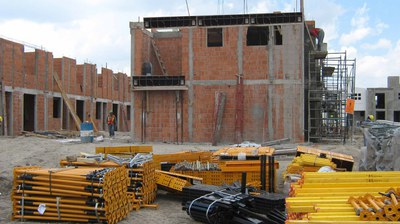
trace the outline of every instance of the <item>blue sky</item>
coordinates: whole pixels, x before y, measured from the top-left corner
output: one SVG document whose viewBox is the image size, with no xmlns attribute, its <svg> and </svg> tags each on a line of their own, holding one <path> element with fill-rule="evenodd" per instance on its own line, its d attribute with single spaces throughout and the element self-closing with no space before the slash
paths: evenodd
<svg viewBox="0 0 400 224">
<path fill-rule="evenodd" d="M 136 21 L 140 18 L 151 16 L 168 16 L 187 15 L 185 0 L 155 0 L 149 1 L 127 0 L 73 0 L 65 1 L 43 0 L 0 0 L 0 37 L 5 37 L 43 48 L 54 53 L 56 57 L 66 56 L 76 58 L 78 63 L 88 62 L 97 64 L 99 68 L 106 65 L 115 71 L 129 73 L 130 44 L 129 21 Z M 371 0 L 305 0 L 305 15 L 307 20 L 316 20 L 317 26 L 325 29 L 325 39 L 331 52 L 347 52 L 348 58 L 355 58 L 357 62 L 357 68 L 356 87 L 386 87 L 386 76 L 400 75 L 400 35 L 398 22 L 400 18 L 398 11 L 400 7 L 400 1 L 396 0 L 375 1 Z M 187 0 L 191 15 L 206 15 L 243 13 L 243 0 Z M 274 11 L 291 12 L 299 9 L 299 0 L 247 0 L 247 13 L 270 13 Z"/>
</svg>

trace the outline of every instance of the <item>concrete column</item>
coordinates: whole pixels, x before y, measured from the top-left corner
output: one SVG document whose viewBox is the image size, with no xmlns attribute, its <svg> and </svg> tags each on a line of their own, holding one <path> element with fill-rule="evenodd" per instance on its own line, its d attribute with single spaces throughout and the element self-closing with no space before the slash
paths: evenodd
<svg viewBox="0 0 400 224">
<path fill-rule="evenodd" d="M 13 45 L 12 58 L 12 63 L 13 61 L 12 68 L 12 87 L 16 86 L 15 85 L 14 83 L 15 71 L 15 45 Z"/>
<path fill-rule="evenodd" d="M 239 75 L 243 75 L 243 26 L 239 26 L 238 36 L 237 47 L 237 55 L 238 61 L 237 59 L 238 73 Z"/>
<path fill-rule="evenodd" d="M 45 60 L 46 58 L 45 65 L 45 81 L 44 98 L 44 130 L 48 130 L 48 52 L 46 52 L 45 55 Z"/>
<path fill-rule="evenodd" d="M 274 54 L 273 49 L 274 37 L 274 33 L 273 26 L 269 26 L 269 39 L 267 49 L 268 47 L 268 64 L 269 72 L 268 70 L 269 76 L 269 85 L 267 85 L 268 91 L 268 106 L 267 110 L 268 116 L 268 140 L 270 141 L 274 140 L 273 118 L 273 109 L 274 105 L 273 104 L 274 84 Z"/>
<path fill-rule="evenodd" d="M 301 58 L 300 62 L 301 66 L 301 85 L 302 91 L 300 91 L 300 103 L 301 107 L 305 108 L 305 101 L 304 90 L 306 89 L 305 78 L 306 73 L 305 70 L 305 55 L 304 53 L 305 49 L 304 28 L 302 24 L 300 30 L 301 34 L 301 44 L 300 42 L 301 47 L 300 48 L 302 53 L 301 54 Z M 305 123 L 306 119 L 298 119 L 300 120 L 299 123 L 301 128 L 305 129 Z M 304 22 L 304 10 L 302 13 L 302 18 Z M 303 139 L 304 141 L 306 136 L 304 134 Z"/>
<path fill-rule="evenodd" d="M 34 83 L 37 90 L 39 86 L 38 79 L 38 70 L 39 64 L 38 66 L 39 60 L 39 54 L 38 50 L 35 50 L 35 66 L 34 77 L 35 75 Z"/>
<path fill-rule="evenodd" d="M 134 76 L 135 66 L 135 28 L 134 23 L 130 22 L 130 26 L 131 42 L 131 77 Z M 131 116 L 131 128 L 130 133 L 131 141 L 135 141 L 135 119 L 134 114 L 135 110 L 134 93 L 132 90 L 133 89 L 130 89 L 131 105 L 130 118 Z"/>
<path fill-rule="evenodd" d="M 189 33 L 188 42 L 189 40 L 188 46 L 189 56 L 188 54 L 189 60 L 188 59 L 189 67 L 189 80 L 188 99 L 188 132 L 189 142 L 193 142 L 193 100 L 194 96 L 193 83 L 194 74 L 193 61 L 193 29 L 188 27 Z"/>
<path fill-rule="evenodd" d="M 0 62 L 0 116 L 2 116 L 5 120 L 4 116 L 5 106 L 5 102 L 3 102 L 3 97 L 5 93 L 4 91 L 3 80 L 3 75 L 4 57 L 3 43 L 4 42 L 0 41 L 0 58 L 2 59 Z M 3 123 L 0 128 L 0 135 L 3 135 L 4 120 L 3 121 Z"/>
</svg>

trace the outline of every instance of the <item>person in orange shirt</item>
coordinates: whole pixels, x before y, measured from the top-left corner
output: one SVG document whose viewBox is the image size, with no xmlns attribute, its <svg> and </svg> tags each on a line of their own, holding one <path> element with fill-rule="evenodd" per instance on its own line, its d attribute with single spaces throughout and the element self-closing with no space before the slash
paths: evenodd
<svg viewBox="0 0 400 224">
<path fill-rule="evenodd" d="M 110 138 L 115 136 L 115 128 L 116 118 L 112 111 L 110 111 L 108 116 L 107 117 L 107 122 L 109 130 L 109 134 Z"/>
</svg>

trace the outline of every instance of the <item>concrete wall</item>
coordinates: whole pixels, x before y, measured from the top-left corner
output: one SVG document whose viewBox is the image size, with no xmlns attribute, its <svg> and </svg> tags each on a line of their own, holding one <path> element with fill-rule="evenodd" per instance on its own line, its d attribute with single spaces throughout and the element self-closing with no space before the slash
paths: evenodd
<svg viewBox="0 0 400 224">
<path fill-rule="evenodd" d="M 80 100 L 84 101 L 84 112 L 83 121 L 89 120 L 88 114 L 90 113 L 97 127 L 102 130 L 106 127 L 102 127 L 103 119 L 95 119 L 96 102 L 103 102 L 107 103 L 107 109 L 111 110 L 113 103 L 119 105 L 119 111 L 129 105 L 129 78 L 124 74 L 120 73 L 114 74 L 112 70 L 103 68 L 101 70 L 101 74 L 98 75 L 96 65 L 92 64 L 77 64 L 75 59 L 65 57 L 61 58 L 53 58 L 53 53 L 37 49 L 33 49 L 28 52 L 22 44 L 17 43 L 4 39 L 0 39 L 0 82 L 4 84 L 2 94 L 9 96 L 7 102 L 0 101 L 0 116 L 7 112 L 8 126 L 8 135 L 18 135 L 23 131 L 24 123 L 24 116 L 23 112 L 24 104 L 24 94 L 30 94 L 35 96 L 35 103 L 33 108 L 29 108 L 31 112 L 35 114 L 34 125 L 34 131 L 67 129 L 68 130 L 76 130 L 75 124 L 72 117 L 66 109 L 63 103 L 61 107 L 61 116 L 57 118 L 53 116 L 53 104 L 55 96 L 61 98 L 60 90 L 53 78 L 53 74 L 57 73 L 62 83 L 62 87 L 67 94 L 73 107 L 77 106 L 75 101 Z M 130 127 L 119 125 L 119 130 L 128 131 Z M 101 88 L 97 88 L 100 76 L 104 81 Z M 119 122 L 124 122 L 121 116 Z M 122 111 L 118 113 L 122 116 Z"/>
<path fill-rule="evenodd" d="M 169 35 L 149 32 L 136 23 L 131 23 L 132 53 L 132 75 L 141 75 L 141 69 L 142 63 L 148 60 L 152 61 L 154 74 L 160 75 L 161 71 L 153 51 L 149 44 L 153 37 L 166 66 L 168 75 L 184 75 L 189 91 L 183 91 L 183 112 L 182 116 L 184 125 L 183 134 L 184 141 L 195 142 L 211 142 L 214 124 L 214 97 L 216 91 L 226 92 L 226 102 L 222 122 L 220 142 L 231 143 L 235 141 L 237 126 L 236 117 L 242 113 L 243 125 L 241 133 L 242 140 L 260 142 L 283 138 L 289 138 L 294 142 L 300 142 L 304 140 L 304 127 L 303 48 L 303 24 L 281 24 L 281 30 L 283 37 L 283 45 L 274 45 L 273 25 L 269 25 L 270 33 L 270 45 L 264 46 L 246 46 L 247 26 L 235 26 L 223 27 L 223 47 L 207 47 L 207 27 L 181 27 L 178 32 Z M 143 114 L 146 118 L 146 140 L 157 141 L 174 141 L 176 136 L 175 119 L 176 99 L 174 91 L 149 91 L 147 95 L 143 92 L 133 92 L 134 129 L 132 133 L 136 141 L 141 139 L 143 128 Z M 243 107 L 237 106 L 238 76 L 244 79 L 243 96 Z M 147 101 L 146 105 L 142 104 Z"/>
</svg>

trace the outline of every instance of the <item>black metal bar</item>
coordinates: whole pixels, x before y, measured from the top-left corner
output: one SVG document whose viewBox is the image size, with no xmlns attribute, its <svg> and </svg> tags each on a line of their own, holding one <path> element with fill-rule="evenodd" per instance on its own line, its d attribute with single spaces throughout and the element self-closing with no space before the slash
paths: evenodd
<svg viewBox="0 0 400 224">
<path fill-rule="evenodd" d="M 183 114 L 183 96 L 182 91 L 179 91 L 180 98 L 181 102 L 181 112 L 180 116 L 181 132 L 181 144 L 183 144 L 183 128 L 184 126 L 183 121 L 184 123 Z"/>
<path fill-rule="evenodd" d="M 266 155 L 261 155 L 260 158 L 260 176 L 261 186 L 261 190 L 266 190 Z"/>
<path fill-rule="evenodd" d="M 271 184 L 271 193 L 274 193 L 275 191 L 275 169 L 274 162 L 275 164 L 274 156 L 271 156 L 271 181 L 270 186 Z"/>
<path fill-rule="evenodd" d="M 178 27 L 189 27 L 198 26 L 202 27 L 207 26 L 216 26 L 239 25 L 256 25 L 269 24 L 292 23 L 299 23 L 303 22 L 301 12 L 296 12 L 292 13 L 279 13 L 257 14 L 247 14 L 225 15 L 192 16 L 168 17 L 150 17 L 144 18 L 144 28 L 155 28 Z"/>
<path fill-rule="evenodd" d="M 270 155 L 268 158 L 268 183 L 269 181 L 268 188 L 268 192 L 271 193 L 272 193 L 272 180 L 271 176 L 272 177 L 271 173 L 272 169 L 271 166 L 272 162 L 272 158 Z"/>
<path fill-rule="evenodd" d="M 246 193 L 246 182 L 247 174 L 246 172 L 242 172 L 241 187 L 241 193 L 244 194 Z"/>
</svg>

